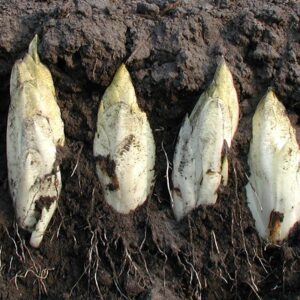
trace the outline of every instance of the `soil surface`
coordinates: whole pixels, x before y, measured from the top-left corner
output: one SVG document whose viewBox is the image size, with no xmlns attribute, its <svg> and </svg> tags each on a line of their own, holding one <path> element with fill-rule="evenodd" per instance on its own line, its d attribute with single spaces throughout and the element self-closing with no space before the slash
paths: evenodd
<svg viewBox="0 0 300 300">
<path fill-rule="evenodd" d="M 180 1 L 162 0 L 145 1 L 101 0 L 37 1 L 0 0 L 0 180 L 0 299 L 243 299 L 296 299 L 300 292 L 300 232 L 297 228 L 282 245 L 276 246 L 261 240 L 256 232 L 253 219 L 247 206 L 244 187 L 249 173 L 247 158 L 251 136 L 251 120 L 258 101 L 269 86 L 273 86 L 278 96 L 286 107 L 296 128 L 300 109 L 300 3 L 296 0 L 243 0 L 184 0 Z M 63 187 L 57 210 L 40 248 L 36 250 L 29 246 L 29 234 L 16 227 L 12 202 L 8 189 L 6 151 L 6 125 L 9 102 L 9 82 L 12 66 L 16 59 L 23 57 L 35 33 L 40 37 L 39 53 L 44 64 L 48 66 L 52 73 L 65 127 L 66 147 L 61 151 Z M 233 74 L 240 102 L 241 116 L 238 131 L 231 149 L 229 186 L 220 190 L 217 204 L 212 207 L 199 207 L 180 222 L 175 221 L 172 211 L 166 177 L 167 164 L 162 145 L 172 163 L 176 139 L 185 114 L 190 113 L 198 98 L 211 81 L 218 62 L 223 54 Z M 123 61 L 131 73 L 140 106 L 147 114 L 154 133 L 157 147 L 156 170 L 156 183 L 152 194 L 143 206 L 127 216 L 118 214 L 104 202 L 99 182 L 96 175 L 92 148 L 99 102 L 115 71 Z"/>
</svg>

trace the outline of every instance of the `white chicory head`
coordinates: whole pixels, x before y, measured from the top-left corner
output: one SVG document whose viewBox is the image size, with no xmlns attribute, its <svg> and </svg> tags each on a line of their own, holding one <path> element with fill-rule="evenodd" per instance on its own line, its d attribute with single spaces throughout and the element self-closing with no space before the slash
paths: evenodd
<svg viewBox="0 0 300 300">
<path fill-rule="evenodd" d="M 208 89 L 202 94 L 190 116 L 186 116 L 185 120 L 180 130 L 177 143 L 174 157 L 172 178 L 173 182 L 173 190 L 172 195 L 174 203 L 174 213 L 177 220 L 179 220 L 194 208 L 200 205 L 205 205 L 214 204 L 217 199 L 217 191 L 221 182 L 226 186 L 228 179 L 228 170 L 227 151 L 231 144 L 232 139 L 237 127 L 239 116 L 239 111 L 237 95 L 233 82 L 233 78 L 223 58 L 217 69 L 213 80 Z"/>
<path fill-rule="evenodd" d="M 59 167 L 56 163 L 56 147 L 64 145 L 64 126 L 61 117 L 60 110 L 57 104 L 53 82 L 50 72 L 40 61 L 37 50 L 38 39 L 36 35 L 29 46 L 28 52 L 22 60 L 18 60 L 14 65 L 11 73 L 10 88 L 11 101 L 9 109 L 7 128 L 7 153 L 9 186 L 15 208 L 18 224 L 23 228 L 32 232 L 30 242 L 33 247 L 39 247 L 47 227 L 56 208 L 61 188 L 61 177 Z"/>
<path fill-rule="evenodd" d="M 261 237 L 265 238 L 272 242 L 280 241 L 288 236 L 290 230 L 300 219 L 300 172 L 299 168 L 300 162 L 300 153 L 294 129 L 291 124 L 284 107 L 277 98 L 274 92 L 270 89 L 259 103 L 253 118 L 253 128 L 252 139 L 248 159 L 251 174 L 248 185 L 246 187 L 248 204 L 254 218 L 256 227 Z"/>
<path fill-rule="evenodd" d="M 155 147 L 153 135 L 146 114 L 139 107 L 132 82 L 126 67 L 122 64 L 118 69 L 112 82 L 106 90 L 99 107 L 97 125 L 97 130 L 94 141 L 94 155 L 96 159 L 96 166 L 97 172 L 103 191 L 106 202 L 114 208 L 117 212 L 126 214 L 133 210 L 138 206 L 144 203 L 148 196 L 153 185 L 155 157 Z"/>
</svg>

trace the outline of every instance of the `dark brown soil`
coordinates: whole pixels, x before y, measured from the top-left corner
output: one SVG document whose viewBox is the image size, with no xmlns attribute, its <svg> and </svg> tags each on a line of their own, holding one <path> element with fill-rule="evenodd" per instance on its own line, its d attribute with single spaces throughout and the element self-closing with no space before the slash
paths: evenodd
<svg viewBox="0 0 300 300">
<path fill-rule="evenodd" d="M 249 172 L 246 159 L 251 135 L 251 118 L 259 99 L 269 86 L 273 86 L 277 94 L 287 108 L 296 127 L 300 108 L 300 3 L 296 0 L 243 0 L 183 0 L 179 1 L 163 0 L 143 1 L 101 0 L 39 1 L 0 0 L 0 178 L 0 299 L 167 299 L 282 299 L 296 299 L 300 292 L 300 232 L 298 228 L 282 246 L 268 245 L 258 237 L 245 197 L 246 176 Z M 5 135 L 9 99 L 9 78 L 14 61 L 23 56 L 35 33 L 39 33 L 40 41 L 39 51 L 42 61 L 50 68 L 54 79 L 67 137 L 62 164 L 63 189 L 59 202 L 59 209 L 55 214 L 40 249 L 32 249 L 28 243 L 29 234 L 14 227 L 14 212 L 8 188 Z M 186 113 L 190 113 L 200 94 L 209 84 L 221 55 L 225 56 L 233 74 L 240 101 L 241 117 L 231 154 L 229 187 L 221 189 L 218 203 L 213 207 L 200 207 L 179 223 L 174 220 L 166 183 L 166 160 L 162 147 L 162 143 L 171 162 L 179 128 Z M 126 63 L 131 73 L 141 107 L 147 112 L 157 145 L 156 182 L 152 195 L 144 205 L 128 216 L 118 215 L 104 202 L 95 170 L 92 148 L 99 102 L 116 69 L 122 61 Z"/>
</svg>

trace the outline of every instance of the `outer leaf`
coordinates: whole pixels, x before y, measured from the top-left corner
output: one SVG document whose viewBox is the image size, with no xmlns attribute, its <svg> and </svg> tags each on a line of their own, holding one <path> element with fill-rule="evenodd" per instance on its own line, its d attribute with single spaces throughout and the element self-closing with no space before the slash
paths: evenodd
<svg viewBox="0 0 300 300">
<path fill-rule="evenodd" d="M 117 71 L 112 82 L 105 92 L 98 111 L 97 130 L 94 141 L 94 155 L 97 160 L 97 171 L 104 193 L 105 200 L 118 212 L 126 214 L 133 210 L 144 202 L 149 194 L 153 183 L 155 158 L 155 146 L 152 132 L 145 113 L 140 110 L 130 76 L 126 69 L 125 65 L 121 65 Z"/>
<path fill-rule="evenodd" d="M 250 209 L 256 222 L 256 228 L 261 236 L 268 239 L 273 242 L 281 240 L 285 238 L 295 223 L 300 220 L 300 201 L 299 197 L 300 189 L 300 175 L 299 171 L 300 155 L 298 144 L 296 140 L 295 131 L 291 125 L 284 108 L 275 95 L 272 90 L 269 90 L 259 103 L 253 118 L 253 133 L 248 160 L 250 168 L 251 174 L 248 185 L 246 187 L 248 203 Z"/>
<path fill-rule="evenodd" d="M 197 195 L 195 191 L 195 183 L 194 178 L 196 174 L 195 167 L 196 169 L 196 163 L 193 150 L 192 145 L 190 141 L 191 139 L 192 129 L 189 118 L 187 115 L 184 122 L 180 130 L 177 144 L 174 157 L 172 178 L 174 186 L 173 190 L 174 212 L 177 219 L 181 219 L 183 212 L 187 213 L 195 207 L 197 202 Z M 183 199 L 188 199 L 188 201 L 183 201 Z M 202 174 L 201 170 L 198 174 Z"/>
<path fill-rule="evenodd" d="M 12 71 L 10 85 L 11 100 L 8 117 L 7 136 L 7 152 L 9 185 L 15 208 L 18 222 L 21 227 L 32 232 L 30 243 L 34 247 L 39 247 L 48 224 L 55 210 L 61 187 L 61 177 L 59 168 L 56 164 L 56 147 L 64 145 L 64 128 L 56 98 L 52 78 L 48 69 L 40 62 L 37 50 L 38 39 L 36 35 L 30 44 L 29 50 L 24 59 L 16 62 Z"/>
<path fill-rule="evenodd" d="M 237 127 L 239 115 L 238 103 L 236 91 L 233 84 L 232 76 L 224 60 L 222 60 L 217 69 L 213 80 L 207 91 L 202 94 L 189 118 L 187 116 L 183 126 L 180 131 L 175 151 L 172 176 L 174 189 L 173 188 L 174 211 L 175 215 L 178 221 L 191 210 L 201 204 L 205 205 L 214 204 L 217 199 L 217 191 L 223 176 L 223 184 L 227 185 L 228 173 L 227 148 L 230 147 L 232 139 Z"/>
</svg>

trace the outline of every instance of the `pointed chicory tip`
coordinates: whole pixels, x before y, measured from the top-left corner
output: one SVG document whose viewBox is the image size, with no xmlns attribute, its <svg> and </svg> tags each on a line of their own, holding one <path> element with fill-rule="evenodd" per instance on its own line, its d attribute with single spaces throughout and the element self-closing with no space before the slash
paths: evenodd
<svg viewBox="0 0 300 300">
<path fill-rule="evenodd" d="M 215 74 L 214 79 L 215 81 L 224 80 L 224 78 L 231 78 L 232 76 L 229 68 L 224 57 L 225 56 L 222 56 L 218 64 Z"/>
<path fill-rule="evenodd" d="M 218 65 L 221 66 L 222 65 L 227 66 L 226 61 L 224 56 L 222 55 L 221 57 Z"/>
<path fill-rule="evenodd" d="M 39 43 L 38 35 L 36 34 L 31 42 L 29 46 L 28 53 L 32 58 L 35 62 L 39 62 L 40 60 L 39 61 L 38 48 L 38 41 Z"/>
<path fill-rule="evenodd" d="M 123 62 L 118 68 L 115 75 L 116 76 L 120 75 L 119 76 L 129 75 L 129 73 L 127 69 L 125 64 Z"/>
<path fill-rule="evenodd" d="M 117 72 L 126 72 L 127 70 L 126 65 L 123 63 L 121 63 L 117 70 Z"/>
<path fill-rule="evenodd" d="M 275 89 L 273 87 L 269 87 L 267 90 L 266 95 L 265 93 L 265 97 L 273 97 L 277 99 L 276 92 L 275 94 Z"/>
<path fill-rule="evenodd" d="M 264 104 L 269 103 L 271 106 L 271 103 L 278 104 L 279 102 L 279 100 L 276 95 L 273 87 L 269 87 L 266 92 L 262 98 L 260 103 L 262 104 L 260 105 L 266 105 Z"/>
<path fill-rule="evenodd" d="M 131 82 L 131 77 L 124 63 L 123 63 L 118 67 L 113 79 L 113 82 L 119 84 L 117 85 L 128 84 L 128 82 Z"/>
</svg>

